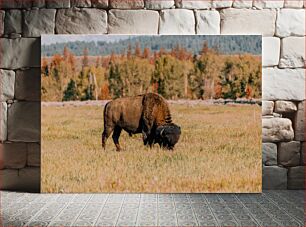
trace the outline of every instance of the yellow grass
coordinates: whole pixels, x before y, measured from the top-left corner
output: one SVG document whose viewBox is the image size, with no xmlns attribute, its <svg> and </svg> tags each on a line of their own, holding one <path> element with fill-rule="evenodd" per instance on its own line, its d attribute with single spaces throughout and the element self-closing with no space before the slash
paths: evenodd
<svg viewBox="0 0 306 227">
<path fill-rule="evenodd" d="M 119 139 L 124 151 L 117 153 L 111 137 L 108 139 L 106 152 L 101 147 L 101 135 L 103 127 L 103 108 L 98 106 L 60 107 L 42 107 L 42 192 L 49 192 L 261 192 L 261 108 L 257 106 L 246 105 L 242 106 L 206 106 L 202 105 L 192 106 L 174 104 L 170 106 L 174 121 L 182 127 L 182 134 L 179 142 L 173 151 L 162 150 L 156 144 L 152 150 L 143 146 L 141 135 L 130 137 L 124 131 Z"/>
</svg>

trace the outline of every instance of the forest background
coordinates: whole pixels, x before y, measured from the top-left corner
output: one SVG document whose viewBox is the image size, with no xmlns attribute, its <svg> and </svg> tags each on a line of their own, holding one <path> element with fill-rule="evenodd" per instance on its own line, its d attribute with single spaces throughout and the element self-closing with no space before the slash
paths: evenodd
<svg viewBox="0 0 306 227">
<path fill-rule="evenodd" d="M 126 36 L 122 37 L 114 36 L 113 41 L 77 41 L 59 42 L 42 45 L 42 58 L 41 71 L 42 81 L 41 92 L 43 101 L 103 100 L 126 96 L 131 96 L 151 92 L 156 92 L 168 99 L 257 99 L 261 97 L 261 36 Z"/>
</svg>

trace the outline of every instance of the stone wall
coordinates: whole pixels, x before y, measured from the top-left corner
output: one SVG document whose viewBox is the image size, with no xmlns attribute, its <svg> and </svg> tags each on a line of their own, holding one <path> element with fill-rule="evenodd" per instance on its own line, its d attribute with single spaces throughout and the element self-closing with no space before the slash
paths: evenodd
<svg viewBox="0 0 306 227">
<path fill-rule="evenodd" d="M 138 0 L 0 0 L 0 45 L 1 49 L 0 74 L 1 89 L 0 98 L 0 121 L 1 189 L 36 191 L 40 188 L 40 77 L 39 69 L 40 63 L 40 34 L 79 34 L 83 33 L 116 34 L 263 34 L 263 40 L 263 117 L 263 185 L 265 189 L 300 189 L 304 187 L 304 168 L 305 162 L 303 153 L 305 148 L 304 126 L 305 110 L 305 3 L 301 0 Z"/>
</svg>

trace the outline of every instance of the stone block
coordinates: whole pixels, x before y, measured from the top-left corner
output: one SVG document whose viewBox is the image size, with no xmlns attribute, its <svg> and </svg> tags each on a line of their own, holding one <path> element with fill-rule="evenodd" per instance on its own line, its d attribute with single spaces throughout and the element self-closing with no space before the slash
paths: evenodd
<svg viewBox="0 0 306 227">
<path fill-rule="evenodd" d="M 27 158 L 27 145 L 24 143 L 3 143 L 5 144 L 0 144 L 0 167 L 1 169 L 5 168 L 16 169 L 20 169 L 25 167 L 26 166 Z"/>
<path fill-rule="evenodd" d="M 263 183 L 263 189 L 276 190 L 280 189 L 282 190 L 287 189 L 287 169 L 285 168 L 280 167 L 276 166 L 264 166 L 263 169 L 263 180 L 262 185 Z"/>
<path fill-rule="evenodd" d="M 280 43 L 281 43 L 279 38 L 275 37 L 263 37 L 262 42 L 262 57 L 263 63 L 262 61 L 263 66 L 275 66 L 279 64 L 280 54 Z"/>
<path fill-rule="evenodd" d="M 276 11 L 269 9 L 258 10 L 246 9 L 237 9 L 232 8 L 226 9 L 220 11 L 221 19 L 221 34 L 244 34 L 251 35 L 249 34 L 268 36 L 273 36 L 275 31 Z"/>
<path fill-rule="evenodd" d="M 46 7 L 46 3 L 45 0 L 33 0 L 32 3 L 32 7 L 37 8 L 42 8 Z"/>
<path fill-rule="evenodd" d="M 262 75 L 262 88 L 263 100 L 291 100 L 296 101 L 305 99 L 305 73 L 303 69 L 289 69 L 267 68 L 263 68 Z"/>
<path fill-rule="evenodd" d="M 144 0 L 132 0 L 134 1 L 128 0 L 110 0 L 109 2 L 110 8 L 117 9 L 139 9 L 144 8 Z"/>
<path fill-rule="evenodd" d="M 28 149 L 27 164 L 27 166 L 33 166 L 37 167 L 41 166 L 41 153 L 40 144 L 36 143 L 28 143 L 27 145 Z"/>
<path fill-rule="evenodd" d="M 274 106 L 274 102 L 272 101 L 262 101 L 262 114 L 263 116 L 268 115 L 272 115 L 273 113 Z"/>
<path fill-rule="evenodd" d="M 17 70 L 16 73 L 15 93 L 15 97 L 17 100 L 36 101 L 40 101 L 41 99 L 40 89 L 41 87 L 41 81 L 40 68 L 30 68 L 32 69 L 22 70 Z"/>
<path fill-rule="evenodd" d="M 40 102 L 14 102 L 8 110 L 8 140 L 16 142 L 40 142 L 40 129 L 41 109 Z"/>
<path fill-rule="evenodd" d="M 0 63 L 0 68 L 5 68 L 16 69 L 28 67 L 40 67 L 40 54 L 36 54 L 40 52 L 40 39 L 32 38 L 22 38 L 12 39 L 0 38 L 0 46 L 5 50 L 2 54 L 2 57 Z"/>
<path fill-rule="evenodd" d="M 296 141 L 293 141 L 289 142 L 282 142 L 279 144 L 278 151 L 278 164 L 282 166 L 288 167 L 293 166 L 298 166 L 300 163 L 300 142 Z"/>
<path fill-rule="evenodd" d="M 92 6 L 95 8 L 108 8 L 108 0 L 91 0 Z"/>
<path fill-rule="evenodd" d="M 92 34 L 107 33 L 107 15 L 106 11 L 100 9 L 84 8 L 79 9 L 77 8 L 71 8 L 69 9 L 62 9 L 58 10 L 56 17 L 56 33 L 61 34 Z"/>
<path fill-rule="evenodd" d="M 69 8 L 70 6 L 70 0 L 45 0 L 46 2 L 47 9 L 48 8 L 52 8 L 56 9 Z"/>
<path fill-rule="evenodd" d="M 5 15 L 4 26 L 4 32 L 5 34 L 18 33 L 22 33 L 22 11 L 20 10 L 8 10 Z"/>
<path fill-rule="evenodd" d="M 304 142 L 302 142 L 301 145 L 301 156 L 300 165 L 301 165 L 305 166 L 306 164 L 306 158 L 305 154 L 306 156 L 305 151 L 306 143 Z"/>
<path fill-rule="evenodd" d="M 177 8 L 195 9 L 207 9 L 212 8 L 212 1 L 210 0 L 199 1 L 197 0 L 175 0 L 175 4 Z"/>
<path fill-rule="evenodd" d="M 234 8 L 252 8 L 253 4 L 253 2 L 249 0 L 234 0 L 233 5 Z"/>
<path fill-rule="evenodd" d="M 305 0 L 284 0 L 284 7 L 287 8 L 303 8 L 303 1 Z"/>
<path fill-rule="evenodd" d="M 4 101 L 11 100 L 14 98 L 14 90 L 15 76 L 15 72 L 11 70 L 4 70 L 0 69 L 0 101 Z"/>
<path fill-rule="evenodd" d="M 4 22 L 5 18 L 4 20 L 5 16 L 5 11 L 1 10 L 0 11 L 0 35 L 2 36 L 4 33 Z"/>
<path fill-rule="evenodd" d="M 281 57 L 279 67 L 282 68 L 292 68 L 305 67 L 305 37 L 288 37 L 282 39 L 282 46 Z"/>
<path fill-rule="evenodd" d="M 112 34 L 158 34 L 159 19 L 159 15 L 157 11 L 147 10 L 110 10 L 109 13 L 108 32 Z"/>
<path fill-rule="evenodd" d="M 5 9 L 13 9 L 30 8 L 32 5 L 32 1 L 28 0 L 1 0 L 0 8 Z"/>
<path fill-rule="evenodd" d="M 276 101 L 275 104 L 275 112 L 280 113 L 290 113 L 295 112 L 297 111 L 297 107 L 295 103 L 290 101 Z"/>
<path fill-rule="evenodd" d="M 271 0 L 273 1 L 269 0 L 254 0 L 253 2 L 253 6 L 257 8 L 257 9 L 272 8 L 283 8 L 284 4 L 284 0 Z"/>
<path fill-rule="evenodd" d="M 212 8 L 228 8 L 232 6 L 233 2 L 232 0 L 212 0 Z"/>
<path fill-rule="evenodd" d="M 304 36 L 305 34 L 305 10 L 303 9 L 282 9 L 278 11 L 278 12 L 276 24 L 276 36 L 282 37 L 295 36 Z"/>
<path fill-rule="evenodd" d="M 297 190 L 301 190 L 305 189 L 304 181 L 305 179 L 305 171 L 304 166 L 298 166 L 300 167 L 295 167 L 289 168 L 288 173 L 288 189 Z"/>
<path fill-rule="evenodd" d="M 182 9 L 171 9 L 169 10 L 162 10 L 160 14 L 160 22 L 159 33 L 162 34 L 195 34 L 195 21 L 194 14 L 192 10 Z"/>
<path fill-rule="evenodd" d="M 195 12 L 197 24 L 196 27 L 196 33 L 199 34 L 205 34 L 209 35 L 211 34 L 216 35 L 220 34 L 220 15 L 218 11 L 202 10 L 198 10 Z"/>
<path fill-rule="evenodd" d="M 293 140 L 294 136 L 294 132 L 292 127 L 292 123 L 290 119 L 282 118 L 263 118 L 262 121 L 262 136 L 263 142 L 272 142 L 289 141 Z"/>
<path fill-rule="evenodd" d="M 20 170 L 16 170 L 8 169 L 0 170 L 0 175 L 1 181 L 0 188 L 3 190 L 10 190 L 28 192 L 40 192 L 40 168 L 34 167 L 28 167 Z"/>
<path fill-rule="evenodd" d="M 23 36 L 26 37 L 38 37 L 42 35 L 40 34 L 54 34 L 55 22 L 55 18 L 56 10 L 54 9 L 35 9 L 33 10 L 25 11 L 24 13 Z"/>
<path fill-rule="evenodd" d="M 85 7 L 91 7 L 91 0 L 71 0 L 71 7 L 82 7 L 80 8 Z"/>
<path fill-rule="evenodd" d="M 7 139 L 7 103 L 5 102 L 1 102 L 0 105 L 0 142 L 6 141 Z"/>
<path fill-rule="evenodd" d="M 155 10 L 164 9 L 174 8 L 175 4 L 174 0 L 145 0 L 145 5 L 146 9 L 151 9 Z"/>
<path fill-rule="evenodd" d="M 305 141 L 305 115 L 306 117 L 305 110 L 305 101 L 298 103 L 298 110 L 295 116 L 294 122 L 295 136 L 295 140 L 300 141 Z"/>
<path fill-rule="evenodd" d="M 262 163 L 267 166 L 276 166 L 277 164 L 277 145 L 273 143 L 263 143 L 262 146 Z"/>
</svg>

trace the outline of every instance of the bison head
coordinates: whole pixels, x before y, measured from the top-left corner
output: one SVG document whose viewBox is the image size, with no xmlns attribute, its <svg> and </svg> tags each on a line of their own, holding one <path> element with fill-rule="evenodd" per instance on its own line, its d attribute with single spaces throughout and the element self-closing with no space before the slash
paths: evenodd
<svg viewBox="0 0 306 227">
<path fill-rule="evenodd" d="M 179 126 L 175 124 L 171 123 L 169 124 L 163 125 L 156 128 L 156 134 L 155 141 L 162 147 L 164 147 L 170 150 L 172 150 L 179 139 L 180 138 L 181 130 Z"/>
</svg>

